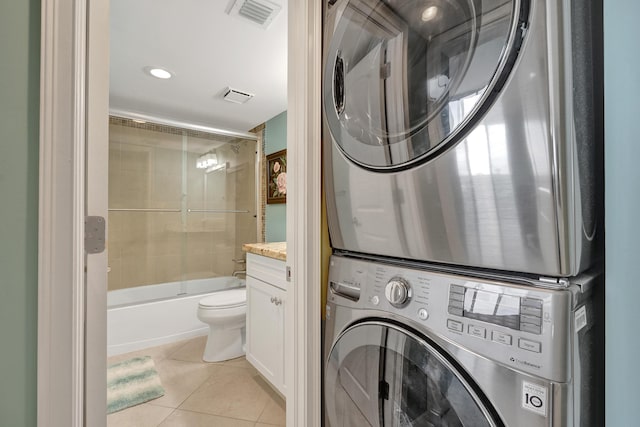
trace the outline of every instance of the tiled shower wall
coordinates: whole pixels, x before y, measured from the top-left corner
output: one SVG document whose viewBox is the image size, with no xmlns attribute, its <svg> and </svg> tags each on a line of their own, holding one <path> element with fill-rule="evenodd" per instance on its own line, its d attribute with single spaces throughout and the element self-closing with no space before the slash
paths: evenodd
<svg viewBox="0 0 640 427">
<path fill-rule="evenodd" d="M 108 246 L 110 267 L 108 289 L 113 290 L 168 282 L 229 275 L 235 270 L 245 269 L 243 265 L 234 264 L 233 259 L 243 258 L 242 244 L 257 241 L 256 210 L 256 142 L 215 136 L 156 125 L 141 125 L 121 119 L 113 118 L 110 123 L 109 162 L 109 225 Z M 197 157 L 215 147 L 219 165 L 226 163 L 225 169 L 208 173 L 196 167 Z M 195 210 L 245 210 L 249 213 L 188 213 L 188 209 Z M 119 211 L 115 209 L 151 209 L 159 211 Z"/>
</svg>

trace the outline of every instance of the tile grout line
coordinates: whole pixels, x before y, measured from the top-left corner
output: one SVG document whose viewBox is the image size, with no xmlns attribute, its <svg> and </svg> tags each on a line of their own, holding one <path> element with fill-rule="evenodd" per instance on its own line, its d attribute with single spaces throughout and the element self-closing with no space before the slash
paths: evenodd
<svg viewBox="0 0 640 427">
<path fill-rule="evenodd" d="M 156 427 L 158 427 L 168 419 L 177 409 L 178 408 L 173 408 L 171 412 L 156 425 Z"/>
<path fill-rule="evenodd" d="M 228 370 L 237 370 L 247 372 L 250 377 L 260 376 L 253 366 L 247 361 L 245 355 L 244 360 L 239 360 L 216 362 L 209 362 L 189 360 L 185 360 L 177 358 L 180 352 L 184 352 L 184 357 L 188 359 L 195 354 L 188 346 L 192 346 L 195 340 L 201 337 L 196 337 L 185 341 L 182 345 L 177 346 L 170 351 L 164 352 L 151 356 L 156 364 L 176 362 L 182 364 L 205 368 L 209 367 L 212 368 L 210 373 L 203 379 L 201 383 L 179 402 L 175 407 L 167 405 L 157 405 L 152 401 L 145 403 L 154 408 L 169 410 L 169 413 L 158 423 L 156 427 L 160 426 L 178 411 L 201 414 L 207 416 L 218 417 L 230 420 L 246 422 L 248 426 L 251 423 L 254 427 L 259 424 L 271 426 L 277 426 L 277 424 L 273 424 L 266 422 L 260 420 L 269 406 L 269 400 L 266 401 L 258 417 L 254 420 L 230 417 L 225 415 L 214 414 L 207 412 L 202 412 L 195 410 L 182 408 L 186 401 L 199 392 L 216 376 L 222 374 Z M 138 350 L 131 353 L 144 352 L 153 348 Z M 266 393 L 273 399 L 269 392 Z"/>
</svg>

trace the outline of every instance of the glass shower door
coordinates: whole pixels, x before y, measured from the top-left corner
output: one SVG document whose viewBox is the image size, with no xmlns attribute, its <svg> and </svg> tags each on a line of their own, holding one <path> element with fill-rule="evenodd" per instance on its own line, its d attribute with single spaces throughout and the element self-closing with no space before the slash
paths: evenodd
<svg viewBox="0 0 640 427">
<path fill-rule="evenodd" d="M 234 272 L 244 270 L 244 266 L 233 261 L 243 259 L 242 243 L 257 242 L 256 169 L 256 141 L 149 123 L 137 123 L 132 120 L 112 117 L 110 126 L 109 207 L 109 291 L 128 290 L 127 296 L 121 301 L 113 298 L 109 305 L 122 304 L 173 297 L 177 295 L 210 292 L 214 279 L 232 276 Z M 221 280 L 222 287 L 238 284 L 237 280 Z"/>
<path fill-rule="evenodd" d="M 186 206 L 187 247 L 184 253 L 187 257 L 186 271 L 190 278 L 213 277 L 227 277 L 244 270 L 242 244 L 257 241 L 256 184 L 255 170 L 256 154 L 255 141 L 237 140 L 228 142 L 208 141 L 190 136 L 187 151 Z"/>
</svg>

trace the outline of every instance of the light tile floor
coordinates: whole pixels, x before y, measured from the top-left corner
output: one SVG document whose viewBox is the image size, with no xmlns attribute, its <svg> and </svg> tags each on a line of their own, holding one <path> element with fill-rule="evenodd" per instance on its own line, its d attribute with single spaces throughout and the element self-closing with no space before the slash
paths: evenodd
<svg viewBox="0 0 640 427">
<path fill-rule="evenodd" d="M 244 357 L 217 363 L 205 363 L 201 359 L 206 341 L 205 336 L 188 340 L 111 357 L 107 360 L 110 364 L 133 357 L 147 355 L 153 358 L 165 391 L 165 395 L 149 402 L 108 415 L 107 420 L 108 427 L 211 427 L 256 427 L 285 426 L 285 402 L 266 382 Z"/>
</svg>

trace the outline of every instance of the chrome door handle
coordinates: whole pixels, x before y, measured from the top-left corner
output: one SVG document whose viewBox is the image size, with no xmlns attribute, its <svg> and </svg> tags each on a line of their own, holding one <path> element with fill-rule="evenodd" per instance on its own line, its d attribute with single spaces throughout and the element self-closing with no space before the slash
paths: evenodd
<svg viewBox="0 0 640 427">
<path fill-rule="evenodd" d="M 334 99 L 334 103 L 337 115 L 340 116 L 344 112 L 345 106 L 345 83 L 344 66 L 344 62 L 340 55 L 338 51 L 334 68 L 333 91 Z"/>
</svg>

